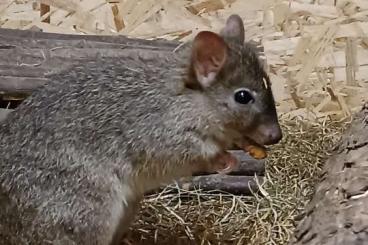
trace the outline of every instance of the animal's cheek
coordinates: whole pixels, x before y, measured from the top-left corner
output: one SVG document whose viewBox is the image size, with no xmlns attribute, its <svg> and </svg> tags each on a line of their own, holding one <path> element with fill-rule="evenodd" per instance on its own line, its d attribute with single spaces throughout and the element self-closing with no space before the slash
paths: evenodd
<svg viewBox="0 0 368 245">
<path fill-rule="evenodd" d="M 230 99 L 223 101 L 217 109 L 218 111 L 222 111 L 227 120 L 228 121 L 238 125 L 241 125 L 241 128 L 246 127 L 252 123 L 255 119 L 257 116 L 257 111 L 252 104 L 240 104 L 236 102 L 235 102 L 233 98 L 230 98 Z"/>
<path fill-rule="evenodd" d="M 244 130 L 250 127 L 253 127 L 254 124 L 257 124 L 258 118 L 258 113 L 250 107 L 246 108 L 243 108 L 243 110 L 239 110 L 237 117 L 238 117 L 242 125 L 242 127 Z"/>
</svg>

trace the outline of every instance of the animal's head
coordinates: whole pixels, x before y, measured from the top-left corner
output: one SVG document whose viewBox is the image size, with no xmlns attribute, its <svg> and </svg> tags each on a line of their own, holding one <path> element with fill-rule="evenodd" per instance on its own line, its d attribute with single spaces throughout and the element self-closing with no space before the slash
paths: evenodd
<svg viewBox="0 0 368 245">
<path fill-rule="evenodd" d="M 191 58 L 188 78 L 186 82 L 186 86 L 191 89 L 198 90 L 209 98 L 209 102 L 216 112 L 218 119 L 220 117 L 226 128 L 231 130 L 242 137 L 252 140 L 259 144 L 264 145 L 274 144 L 280 141 L 282 135 L 277 116 L 274 99 L 269 78 L 262 66 L 253 47 L 244 42 L 244 26 L 241 18 L 237 15 L 233 15 L 228 18 L 226 25 L 219 34 L 207 31 L 203 31 L 197 34 L 193 41 L 191 49 Z"/>
</svg>

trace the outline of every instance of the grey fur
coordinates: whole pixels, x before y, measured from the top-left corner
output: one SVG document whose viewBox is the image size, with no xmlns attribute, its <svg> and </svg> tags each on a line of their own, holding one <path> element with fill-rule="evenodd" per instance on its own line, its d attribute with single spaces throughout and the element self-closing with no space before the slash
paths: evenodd
<svg viewBox="0 0 368 245">
<path fill-rule="evenodd" d="M 194 79 L 190 72 L 190 45 L 182 51 L 163 60 L 145 61 L 139 59 L 91 62 L 77 67 L 67 72 L 51 76 L 51 82 L 28 97 L 1 125 L 0 142 L 0 243 L 11 245 L 39 244 L 80 245 L 98 245 L 117 244 L 133 219 L 144 192 L 181 177 L 190 175 L 195 171 L 209 169 L 216 153 L 229 147 L 245 135 L 262 144 L 267 142 L 260 132 L 256 133 L 259 125 L 278 124 L 275 106 L 270 86 L 265 87 L 263 79 L 268 80 L 253 49 L 248 44 L 240 45 L 225 36 L 229 49 L 229 59 L 214 85 L 207 89 L 185 88 L 185 81 Z M 257 102 L 251 105 L 237 105 L 233 100 L 234 90 L 243 86 L 254 93 Z"/>
</svg>

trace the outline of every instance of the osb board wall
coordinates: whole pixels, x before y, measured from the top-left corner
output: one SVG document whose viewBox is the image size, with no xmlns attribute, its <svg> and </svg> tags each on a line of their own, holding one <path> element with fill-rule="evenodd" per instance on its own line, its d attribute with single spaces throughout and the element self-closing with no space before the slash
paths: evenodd
<svg viewBox="0 0 368 245">
<path fill-rule="evenodd" d="M 269 72 L 280 113 L 283 117 L 293 118 L 299 117 L 313 121 L 330 119 L 337 120 L 346 119 L 360 107 L 368 92 L 368 0 L 291 0 L 287 1 L 275 0 L 124 0 L 0 0 L 0 27 L 22 29 L 39 28 L 46 32 L 86 34 L 124 35 L 147 39 L 161 38 L 185 41 L 190 40 L 197 33 L 202 30 L 218 31 L 223 25 L 227 17 L 234 12 L 238 14 L 244 19 L 247 39 L 259 41 L 263 44 Z M 50 11 L 40 17 L 40 4 L 50 5 Z M 49 18 L 50 24 L 44 21 Z"/>
</svg>

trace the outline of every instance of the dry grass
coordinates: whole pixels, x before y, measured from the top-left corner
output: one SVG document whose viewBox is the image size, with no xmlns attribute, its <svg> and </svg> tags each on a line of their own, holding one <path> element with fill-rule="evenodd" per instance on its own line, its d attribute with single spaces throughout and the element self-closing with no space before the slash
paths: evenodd
<svg viewBox="0 0 368 245">
<path fill-rule="evenodd" d="M 266 181 L 262 186 L 261 192 L 252 196 L 236 196 L 224 194 L 214 194 L 199 191 L 193 192 L 181 191 L 179 195 L 164 191 L 157 195 L 150 196 L 144 201 L 142 209 L 128 237 L 132 244 L 256 244 L 286 244 L 293 232 L 295 218 L 303 208 L 310 198 L 319 175 L 320 170 L 328 151 L 332 145 L 339 137 L 342 127 L 336 124 L 316 124 L 312 126 L 305 126 L 301 122 L 291 121 L 283 121 L 283 128 L 285 136 L 281 144 L 274 147 L 268 161 Z"/>
</svg>

